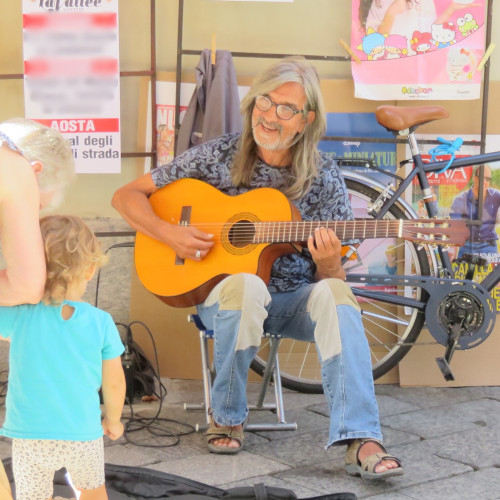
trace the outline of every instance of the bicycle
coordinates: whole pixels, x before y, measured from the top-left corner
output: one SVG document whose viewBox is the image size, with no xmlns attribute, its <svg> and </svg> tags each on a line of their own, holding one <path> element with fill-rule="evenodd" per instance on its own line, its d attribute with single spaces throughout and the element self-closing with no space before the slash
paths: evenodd
<svg viewBox="0 0 500 500">
<path fill-rule="evenodd" d="M 478 256 L 468 256 L 468 270 L 464 279 L 455 279 L 451 260 L 444 246 L 419 246 L 403 239 L 395 239 L 391 243 L 396 256 L 396 275 L 370 273 L 367 264 L 371 252 L 378 247 L 377 240 L 365 240 L 349 247 L 344 265 L 348 273 L 347 278 L 360 305 L 366 335 L 370 344 L 374 379 L 379 378 L 397 365 L 414 345 L 425 323 L 437 343 L 445 346 L 444 356 L 436 359 L 445 380 L 453 380 L 450 364 L 454 351 L 473 348 L 485 340 L 493 329 L 496 313 L 489 294 L 500 281 L 500 265 L 492 270 L 480 284 L 473 281 L 475 268 L 485 264 Z M 415 132 L 421 124 L 448 117 L 446 109 L 439 106 L 402 107 L 380 106 L 375 112 L 378 123 L 396 136 L 405 135 L 411 151 L 411 159 L 400 162 L 400 167 L 413 166 L 404 177 L 387 172 L 397 183 L 396 188 L 348 169 L 352 162 L 344 161 L 343 169 L 345 180 L 355 212 L 365 219 L 367 214 L 376 219 L 418 219 L 416 212 L 402 195 L 416 178 L 423 196 L 427 216 L 432 219 L 438 216 L 427 174 L 441 172 L 445 169 L 456 169 L 500 161 L 500 152 L 473 155 L 451 160 L 436 160 L 426 163 L 422 158 Z M 283 386 L 301 392 L 322 393 L 319 361 L 313 344 L 282 339 L 278 358 Z M 262 374 L 266 364 L 267 344 L 263 343 L 252 365 L 252 370 Z"/>
</svg>

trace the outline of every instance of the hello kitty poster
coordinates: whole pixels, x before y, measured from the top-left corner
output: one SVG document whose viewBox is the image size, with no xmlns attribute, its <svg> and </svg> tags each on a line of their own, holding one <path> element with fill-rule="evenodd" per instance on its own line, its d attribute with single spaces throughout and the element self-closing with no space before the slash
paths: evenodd
<svg viewBox="0 0 500 500">
<path fill-rule="evenodd" d="M 486 0 L 352 0 L 352 13 L 351 47 L 360 62 L 352 61 L 352 72 L 355 85 L 355 97 L 374 100 L 460 100 L 479 99 L 482 71 L 477 69 L 485 50 L 485 18 Z"/>
</svg>

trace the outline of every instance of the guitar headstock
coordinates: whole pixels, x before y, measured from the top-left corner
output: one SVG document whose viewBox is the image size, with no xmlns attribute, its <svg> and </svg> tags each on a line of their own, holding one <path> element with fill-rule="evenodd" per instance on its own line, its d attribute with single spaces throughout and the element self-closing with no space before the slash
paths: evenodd
<svg viewBox="0 0 500 500">
<path fill-rule="evenodd" d="M 463 246 L 469 237 L 469 231 L 465 220 L 457 219 L 415 219 L 404 221 L 402 238 L 417 243 L 430 245 L 453 246 Z"/>
</svg>

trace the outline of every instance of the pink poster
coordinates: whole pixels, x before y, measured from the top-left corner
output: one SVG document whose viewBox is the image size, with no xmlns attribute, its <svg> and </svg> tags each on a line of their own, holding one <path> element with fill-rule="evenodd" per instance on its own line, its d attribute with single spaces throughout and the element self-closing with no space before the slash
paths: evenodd
<svg viewBox="0 0 500 500">
<path fill-rule="evenodd" d="M 359 61 L 352 61 L 352 71 L 355 84 L 355 97 L 376 100 L 455 100 L 478 99 L 480 95 L 481 73 L 478 67 L 485 50 L 485 0 L 352 0 L 352 13 L 351 47 Z"/>
</svg>

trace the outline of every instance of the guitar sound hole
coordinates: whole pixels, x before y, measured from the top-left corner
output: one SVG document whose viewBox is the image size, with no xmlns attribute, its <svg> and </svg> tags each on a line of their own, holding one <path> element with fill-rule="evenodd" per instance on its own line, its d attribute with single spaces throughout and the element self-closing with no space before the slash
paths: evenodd
<svg viewBox="0 0 500 500">
<path fill-rule="evenodd" d="M 228 235 L 229 242 L 235 247 L 240 248 L 247 246 L 253 243 L 255 232 L 255 228 L 254 224 L 250 221 L 246 220 L 241 220 L 234 224 L 230 229 Z"/>
</svg>

